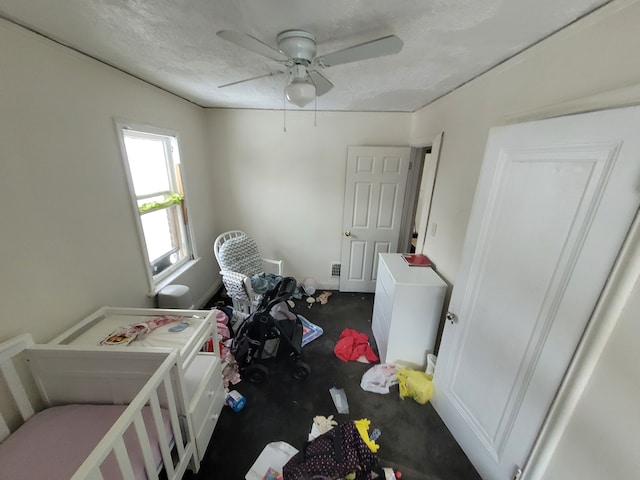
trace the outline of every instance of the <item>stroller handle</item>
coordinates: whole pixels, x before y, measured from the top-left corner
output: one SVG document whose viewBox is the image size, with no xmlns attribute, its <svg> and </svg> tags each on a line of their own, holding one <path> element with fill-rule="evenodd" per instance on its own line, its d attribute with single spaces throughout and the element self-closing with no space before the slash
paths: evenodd
<svg viewBox="0 0 640 480">
<path fill-rule="evenodd" d="M 288 298 L 293 295 L 297 286 L 296 280 L 292 277 L 284 277 L 282 281 L 280 282 L 278 292 L 278 297 L 284 297 Z"/>
</svg>

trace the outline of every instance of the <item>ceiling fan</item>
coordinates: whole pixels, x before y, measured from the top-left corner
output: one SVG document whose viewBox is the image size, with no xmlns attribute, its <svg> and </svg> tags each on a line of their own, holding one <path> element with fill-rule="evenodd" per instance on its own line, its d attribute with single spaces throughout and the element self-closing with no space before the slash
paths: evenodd
<svg viewBox="0 0 640 480">
<path fill-rule="evenodd" d="M 247 34 L 226 30 L 216 32 L 219 37 L 236 45 L 254 52 L 276 61 L 280 64 L 281 70 L 219 86 L 221 88 L 261 78 L 277 75 L 288 72 L 290 77 L 284 92 L 288 101 L 300 107 L 305 106 L 317 96 L 321 96 L 333 88 L 333 84 L 318 70 L 328 67 L 397 53 L 402 49 L 403 43 L 401 39 L 394 35 L 390 35 L 321 56 L 316 57 L 317 50 L 315 37 L 310 33 L 300 30 L 286 30 L 277 35 L 277 49 L 276 49 Z"/>
</svg>

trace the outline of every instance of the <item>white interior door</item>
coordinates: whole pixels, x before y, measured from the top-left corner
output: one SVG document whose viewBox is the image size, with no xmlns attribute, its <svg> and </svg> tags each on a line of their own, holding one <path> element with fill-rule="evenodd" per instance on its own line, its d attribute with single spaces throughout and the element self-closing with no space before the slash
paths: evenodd
<svg viewBox="0 0 640 480">
<path fill-rule="evenodd" d="M 404 194 L 407 179 L 410 151 L 410 147 L 349 147 L 348 151 L 342 238 L 341 259 L 340 291 L 353 292 L 375 292 L 378 253 L 395 253 L 397 249 Z"/>
<path fill-rule="evenodd" d="M 415 249 L 416 253 L 424 253 L 424 248 L 431 207 L 431 203 L 441 148 L 444 132 L 440 132 L 433 142 L 428 162 L 425 163 L 423 173 L 420 189 L 419 203 L 420 207 L 420 215 L 417 219 L 417 229 L 418 235 Z"/>
<path fill-rule="evenodd" d="M 595 305 L 640 202 L 640 109 L 629 108 L 559 118 L 494 129 L 490 134 L 464 248 L 460 273 L 456 280 L 449 308 L 458 317 L 445 325 L 435 375 L 434 407 L 484 479 L 512 479 L 518 467 L 524 464 Z"/>
</svg>

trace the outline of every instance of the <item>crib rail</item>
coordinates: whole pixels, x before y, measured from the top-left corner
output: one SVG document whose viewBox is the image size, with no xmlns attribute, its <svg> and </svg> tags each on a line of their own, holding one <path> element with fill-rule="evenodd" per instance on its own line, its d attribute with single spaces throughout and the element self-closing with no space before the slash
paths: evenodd
<svg viewBox="0 0 640 480">
<path fill-rule="evenodd" d="M 20 379 L 12 359 L 34 343 L 30 334 L 23 334 L 1 344 L 0 345 L 0 370 L 9 392 L 18 410 L 23 422 L 24 422 L 34 415 L 34 408 Z M 6 439 L 11 434 L 8 424 L 4 418 L 0 415 L 0 442 Z"/>
<path fill-rule="evenodd" d="M 193 439 L 183 439 L 178 413 L 177 401 L 173 389 L 171 379 L 172 372 L 177 375 L 177 353 L 171 352 L 119 418 L 76 472 L 70 480 L 81 480 L 90 479 L 103 480 L 100 467 L 108 456 L 113 452 L 124 480 L 135 480 L 132 466 L 123 437 L 130 426 L 134 426 L 143 455 L 148 480 L 159 480 L 152 456 L 150 442 L 142 415 L 142 408 L 146 405 L 150 405 L 160 444 L 160 449 L 166 474 L 167 480 L 178 480 L 182 477 L 194 453 L 195 445 Z M 175 450 L 177 455 L 173 457 L 163 421 L 159 398 L 162 392 L 169 410 Z"/>
</svg>

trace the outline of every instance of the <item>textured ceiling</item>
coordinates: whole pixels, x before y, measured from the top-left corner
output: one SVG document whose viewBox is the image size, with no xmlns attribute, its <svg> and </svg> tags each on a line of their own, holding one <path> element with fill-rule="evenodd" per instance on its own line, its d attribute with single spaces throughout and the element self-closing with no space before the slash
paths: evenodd
<svg viewBox="0 0 640 480">
<path fill-rule="evenodd" d="M 217 30 L 231 30 L 246 33 L 275 48 L 277 33 L 289 29 L 303 29 L 315 35 L 320 55 L 395 33 L 405 44 L 399 54 L 326 68 L 322 72 L 334 85 L 333 89 L 317 99 L 317 110 L 356 111 L 394 111 L 413 112 L 603 4 L 608 0 L 323 0 L 0 0 L 0 16 L 24 26 L 204 107 L 282 109 L 286 75 L 271 76 L 224 88 L 219 85 L 278 71 L 276 62 L 227 42 L 216 36 Z M 305 109 L 315 108 L 312 101 Z"/>
</svg>

